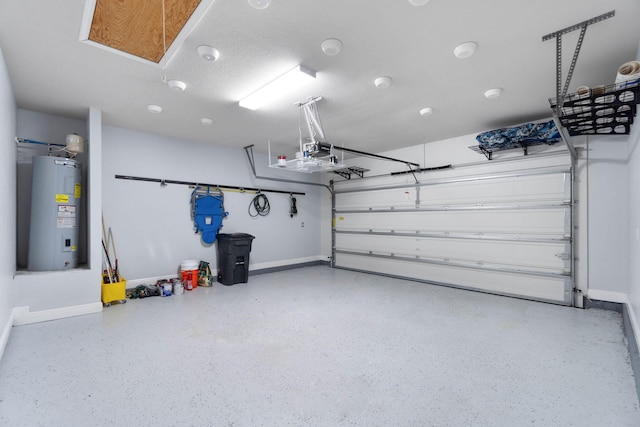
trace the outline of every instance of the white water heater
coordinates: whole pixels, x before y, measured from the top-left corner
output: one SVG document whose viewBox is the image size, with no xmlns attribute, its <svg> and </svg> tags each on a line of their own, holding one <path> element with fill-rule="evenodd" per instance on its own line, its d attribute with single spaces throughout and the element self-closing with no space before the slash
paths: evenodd
<svg viewBox="0 0 640 427">
<path fill-rule="evenodd" d="M 28 270 L 35 271 L 60 270 L 76 268 L 78 264 L 78 249 L 79 223 L 81 188 L 81 164 L 73 159 L 44 156 L 33 157 L 31 213 L 29 239 L 28 262 Z"/>
</svg>

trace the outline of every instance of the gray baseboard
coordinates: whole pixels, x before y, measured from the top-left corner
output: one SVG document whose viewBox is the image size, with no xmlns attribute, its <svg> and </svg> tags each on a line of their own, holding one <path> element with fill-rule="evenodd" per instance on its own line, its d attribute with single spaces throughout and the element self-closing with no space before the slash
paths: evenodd
<svg viewBox="0 0 640 427">
<path fill-rule="evenodd" d="M 326 266 L 330 266 L 330 261 L 316 260 L 318 261 L 313 261 L 302 263 L 286 265 L 275 267 L 267 268 L 256 270 L 249 270 L 249 276 L 253 276 L 256 275 L 276 272 L 283 271 L 305 267 L 322 265 Z"/>
<path fill-rule="evenodd" d="M 623 328 L 625 336 L 627 340 L 627 344 L 629 351 L 630 361 L 634 375 L 636 386 L 636 390 L 640 401 L 640 353 L 638 349 L 638 345 L 631 323 L 628 311 L 628 307 L 627 304 L 623 304 Z"/>
<path fill-rule="evenodd" d="M 623 308 L 624 304 L 620 303 L 611 302 L 607 301 L 595 300 L 587 298 L 584 298 L 584 303 L 585 309 L 594 308 L 608 310 L 617 312 L 623 314 Z"/>
<path fill-rule="evenodd" d="M 623 326 L 623 332 L 627 342 L 627 346 L 630 358 L 630 362 L 634 376 L 637 395 L 640 402 L 640 353 L 638 349 L 638 344 L 630 320 L 627 304 L 595 300 L 592 300 L 585 298 L 585 309 L 596 308 L 610 310 L 618 312 L 622 314 Z"/>
</svg>

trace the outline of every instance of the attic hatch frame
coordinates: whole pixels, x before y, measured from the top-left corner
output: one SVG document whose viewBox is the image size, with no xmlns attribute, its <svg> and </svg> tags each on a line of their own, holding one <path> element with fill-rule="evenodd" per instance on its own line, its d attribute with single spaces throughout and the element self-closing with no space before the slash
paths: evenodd
<svg viewBox="0 0 640 427">
<path fill-rule="evenodd" d="M 566 132 L 559 119 L 562 108 L 560 100 L 564 98 L 567 92 L 581 48 L 587 28 L 588 26 L 615 16 L 615 9 L 603 14 L 554 32 L 548 34 L 542 37 L 542 42 L 556 38 L 556 107 L 553 119 L 561 135 L 567 146 L 573 160 L 577 159 L 577 153 L 575 148 L 570 140 L 570 136 Z M 562 35 L 581 29 L 564 85 L 562 85 Z"/>
<path fill-rule="evenodd" d="M 351 179 L 351 174 L 355 174 L 362 179 L 368 170 L 360 167 L 348 167 L 340 163 L 335 155 L 335 150 L 377 159 L 402 163 L 409 168 L 408 173 L 412 173 L 418 183 L 414 172 L 420 170 L 420 164 L 395 158 L 334 145 L 327 142 L 316 104 L 319 100 L 323 100 L 321 96 L 315 96 L 294 104 L 300 109 L 299 128 L 299 150 L 297 158 L 288 160 L 280 159 L 275 165 L 271 161 L 271 151 L 270 140 L 268 144 L 269 167 L 299 172 L 311 173 L 315 172 L 330 171 L 347 179 Z M 303 120 L 306 125 L 308 136 L 304 141 L 302 134 L 302 124 Z M 330 160 L 325 160 L 320 157 L 328 157 Z M 252 157 L 249 158 L 252 163 Z"/>
<path fill-rule="evenodd" d="M 89 37 L 97 2 L 99 0 L 85 0 L 83 10 L 78 38 L 80 42 L 115 54 L 144 64 L 153 66 L 161 69 L 165 69 L 183 45 L 186 40 L 197 27 L 208 11 L 214 5 L 215 0 L 201 0 L 195 9 L 170 44 L 166 48 L 162 57 L 159 62 L 156 62 L 92 40 Z"/>
</svg>

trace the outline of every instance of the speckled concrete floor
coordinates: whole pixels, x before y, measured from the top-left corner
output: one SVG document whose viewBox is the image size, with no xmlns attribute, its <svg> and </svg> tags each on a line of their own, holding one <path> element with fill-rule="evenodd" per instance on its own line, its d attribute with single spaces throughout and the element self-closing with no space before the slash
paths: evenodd
<svg viewBox="0 0 640 427">
<path fill-rule="evenodd" d="M 309 268 L 255 276 L 246 284 L 200 288 L 181 296 L 155 297 L 106 308 L 103 313 L 13 328 L 0 368 L 0 424 L 10 426 L 245 426 L 324 425 L 403 426 L 441 425 L 464 426 L 515 425 L 560 426 L 640 426 L 640 412 L 618 313 L 593 309 L 580 310 L 320 267 Z"/>
</svg>

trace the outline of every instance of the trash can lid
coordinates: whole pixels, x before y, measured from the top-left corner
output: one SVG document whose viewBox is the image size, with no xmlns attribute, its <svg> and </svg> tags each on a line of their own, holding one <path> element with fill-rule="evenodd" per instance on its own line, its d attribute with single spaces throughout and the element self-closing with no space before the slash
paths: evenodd
<svg viewBox="0 0 640 427">
<path fill-rule="evenodd" d="M 248 240 L 246 239 L 252 240 L 256 237 L 255 236 L 245 233 L 220 233 L 222 234 L 218 234 L 218 239 L 231 240 Z"/>
</svg>

